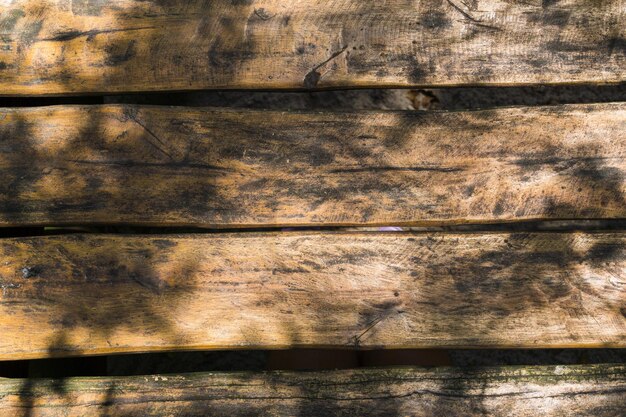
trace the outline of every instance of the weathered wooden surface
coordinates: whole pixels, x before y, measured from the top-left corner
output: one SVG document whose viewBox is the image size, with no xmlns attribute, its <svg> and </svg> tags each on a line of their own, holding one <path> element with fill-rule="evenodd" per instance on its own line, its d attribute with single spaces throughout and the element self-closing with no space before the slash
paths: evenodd
<svg viewBox="0 0 626 417">
<path fill-rule="evenodd" d="M 104 223 L 130 223 L 148 225 L 194 225 L 216 227 L 243 227 L 296 225 L 408 225 L 548 219 L 613 219 L 626 217 L 626 104 L 600 104 L 458 112 L 413 113 L 403 112 L 316 113 L 210 110 L 156 107 L 77 106 L 0 110 L 0 224 L 5 226 Z"/>
<path fill-rule="evenodd" d="M 0 360 L 66 355 L 189 349 L 316 347 L 376 348 L 425 347 L 626 347 L 626 233 L 447 234 L 375 233 L 309 233 L 265 233 L 182 236 L 125 236 L 77 235 L 6 239 L 0 240 L 0 273 L 2 289 L 0 303 Z"/>
<path fill-rule="evenodd" d="M 402 369 L 376 369 L 306 373 L 281 372 L 263 373 L 208 373 L 105 378 L 70 378 L 62 380 L 0 380 L 0 413 L 7 417 L 62 417 L 103 416 L 112 417 L 177 415 L 189 417 L 213 415 L 244 416 L 256 415 L 271 416 L 375 416 L 396 417 L 405 416 L 426 417 L 447 415 L 458 416 L 500 416 L 504 417 L 569 416 L 623 417 L 626 406 L 626 365 L 588 365 L 580 366 L 505 367 L 475 370 L 406 368 Z"/>
<path fill-rule="evenodd" d="M 534 0 L 514 2 L 503 0 L 439 0 L 341 1 L 309 0 L 290 1 L 276 0 L 172 0 L 168 1 L 16 0 L 0 5 L 0 93 L 5 95 L 196 89 L 205 88 L 305 88 L 489 84 L 506 85 L 536 83 L 618 82 L 626 80 L 626 6 L 623 0 Z"/>
</svg>

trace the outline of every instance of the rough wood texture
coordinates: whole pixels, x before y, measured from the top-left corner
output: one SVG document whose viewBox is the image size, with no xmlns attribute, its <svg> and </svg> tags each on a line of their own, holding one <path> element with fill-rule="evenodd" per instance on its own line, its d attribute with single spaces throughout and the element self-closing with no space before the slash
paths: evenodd
<svg viewBox="0 0 626 417">
<path fill-rule="evenodd" d="M 185 349 L 319 347 L 373 348 L 428 347 L 626 347 L 626 233 L 549 233 L 523 234 L 313 233 L 267 233 L 183 236 L 124 236 L 74 235 L 0 240 L 0 273 L 2 290 L 0 301 L 0 359 Z"/>
<path fill-rule="evenodd" d="M 107 378 L 72 378 L 61 380 L 0 380 L 0 413 L 6 417 L 71 417 L 96 416 L 119 417 L 142 416 L 174 416 L 197 417 L 210 415 L 231 416 L 372 416 L 397 417 L 406 416 L 425 417 L 449 415 L 454 416 L 489 416 L 524 417 L 547 416 L 572 417 L 576 416 L 623 417 L 626 405 L 626 365 L 588 365 L 580 366 L 486 368 L 478 370 L 440 369 L 426 370 L 417 368 L 399 369 L 377 369 L 307 373 L 280 372 L 266 373 L 208 373 Z"/>
<path fill-rule="evenodd" d="M 617 82 L 626 80 L 626 5 L 623 0 L 533 0 L 525 1 L 487 0 L 464 1 L 456 0 L 343 0 L 339 1 L 311 0 L 288 1 L 278 0 L 152 0 L 146 1 L 124 0 L 16 0 L 0 5 L 0 94 L 6 95 L 195 89 L 206 88 L 306 88 L 491 84 L 505 85 L 537 83 Z"/>
<path fill-rule="evenodd" d="M 194 225 L 216 227 L 242 227 L 296 225 L 408 225 L 548 219 L 626 218 L 626 104 L 599 104 L 444 113 L 386 112 L 334 113 L 300 113 L 212 110 L 154 107 L 98 106 L 0 110 L 0 224 L 4 226 L 103 223 L 129 223 L 149 225 Z"/>
</svg>

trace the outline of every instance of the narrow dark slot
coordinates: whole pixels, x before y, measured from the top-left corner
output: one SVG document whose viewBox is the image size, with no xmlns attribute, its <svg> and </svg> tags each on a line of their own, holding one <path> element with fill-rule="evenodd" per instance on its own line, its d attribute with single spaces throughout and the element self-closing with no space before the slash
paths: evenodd
<svg viewBox="0 0 626 417">
<path fill-rule="evenodd" d="M 143 234 L 147 235 L 160 234 L 212 234 L 235 233 L 300 232 L 358 232 L 391 233 L 404 232 L 427 233 L 431 232 L 464 233 L 499 232 L 505 233 L 534 232 L 570 232 L 577 231 L 588 232 L 621 231 L 626 230 L 626 219 L 614 220 L 565 220 L 543 221 L 527 221 L 508 223 L 495 223 L 422 226 L 417 227 L 383 226 L 307 226 L 295 227 L 291 226 L 236 228 L 167 227 L 161 227 L 126 225 L 100 225 L 48 227 L 16 227 L 0 228 L 0 238 L 58 235 L 76 233 L 92 233 L 128 235 Z"/>
<path fill-rule="evenodd" d="M 69 96 L 67 97 L 0 97 L 0 108 L 16 107 L 36 107 L 43 106 L 66 105 L 95 105 L 104 103 L 104 97 L 100 96 Z"/>
<path fill-rule="evenodd" d="M 83 376 L 121 376 L 226 371 L 302 370 L 306 371 L 396 366 L 438 367 L 444 366 L 467 367 L 595 364 L 604 363 L 626 363 L 626 349 L 416 349 L 355 351 L 346 349 L 292 349 L 288 350 L 257 350 L 178 352 L 66 358 L 58 358 L 0 362 L 0 378 L 63 378 Z"/>
<path fill-rule="evenodd" d="M 96 95 L 33 97 L 0 97 L 0 107 L 27 107 L 61 105 L 113 104 L 135 104 L 177 106 L 206 106 L 232 108 L 291 110 L 357 111 L 370 109 L 401 110 L 407 109 L 398 107 L 398 96 L 408 94 L 412 97 L 421 94 L 428 98 L 433 110 L 468 110 L 494 108 L 498 107 L 596 103 L 626 101 L 626 83 L 604 85 L 592 84 L 564 85 L 540 85 L 517 87 L 461 87 L 418 90 L 388 89 L 371 89 L 331 90 L 304 92 L 300 91 L 228 90 L 212 90 L 185 92 L 173 92 L 114 95 Z"/>
<path fill-rule="evenodd" d="M 309 92 L 271 91 L 206 91 L 171 93 L 148 93 L 108 96 L 103 100 L 107 103 L 196 106 L 207 106 L 241 108 L 287 110 L 318 110 L 349 111 L 369 109 L 395 109 L 398 94 L 404 94 L 403 90 L 361 89 L 363 90 L 338 90 Z M 518 87 L 473 87 L 414 90 L 423 93 L 433 105 L 433 109 L 446 110 L 466 110 L 513 106 L 553 105 L 575 103 L 594 103 L 620 101 L 626 101 L 626 82 L 612 85 L 597 85 L 590 84 L 551 86 L 542 85 Z"/>
</svg>

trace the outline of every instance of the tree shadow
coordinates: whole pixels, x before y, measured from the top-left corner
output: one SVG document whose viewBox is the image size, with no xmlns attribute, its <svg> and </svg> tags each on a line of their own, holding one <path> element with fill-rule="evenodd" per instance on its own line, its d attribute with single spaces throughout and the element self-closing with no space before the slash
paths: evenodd
<svg viewBox="0 0 626 417">
<path fill-rule="evenodd" d="M 6 111 L 0 123 L 0 171 L 6 180 L 0 187 L 0 219 L 6 225 L 97 225 L 106 224 L 223 227 L 274 227 L 284 225 L 407 225 L 559 219 L 616 219 L 624 217 L 623 169 L 619 152 L 609 142 L 618 128 L 619 106 L 546 108 L 526 114 L 521 111 L 350 113 L 296 113 L 168 109 L 125 105 L 89 108 L 69 107 Z M 528 135 L 526 126 L 551 122 L 560 114 L 573 120 L 566 133 L 551 126 Z M 492 144 L 478 138 L 488 134 L 493 142 L 500 135 L 509 134 L 520 140 Z M 569 135 L 588 135 L 599 140 L 572 141 L 564 139 Z M 586 120 L 599 121 L 599 127 Z M 589 111 L 592 117 L 580 117 Z M 255 123 L 262 116 L 266 122 Z"/>
<path fill-rule="evenodd" d="M 354 1 L 340 7 L 311 11 L 311 3 L 293 3 L 219 0 L 176 2 L 163 0 L 135 1 L 122 4 L 94 1 L 38 3 L 22 0 L 5 7 L 0 22 L 1 45 L 7 53 L 0 54 L 0 76 L 20 85 L 20 90 L 6 89 L 33 94 L 50 93 L 190 90 L 204 88 L 289 88 L 312 89 L 374 84 L 382 87 L 461 84 L 552 83 L 580 82 L 590 78 L 600 81 L 596 73 L 613 82 L 620 81 L 626 41 L 622 30 L 618 2 L 605 2 L 601 13 L 594 4 L 584 0 L 567 3 L 503 2 L 491 7 L 494 11 L 481 10 L 480 3 L 436 0 L 418 4 L 408 0 L 388 4 L 383 2 L 367 3 Z M 501 44 L 513 44 L 512 39 L 523 39 L 518 49 L 502 49 Z M 546 77 L 554 71 L 561 77 Z"/>
<path fill-rule="evenodd" d="M 104 339 L 112 352 L 124 348 L 124 340 L 132 345 L 132 333 L 149 338 L 155 333 L 154 342 L 175 347 L 183 343 L 186 334 L 170 317 L 170 309 L 180 308 L 195 291 L 194 275 L 195 261 L 191 259 L 169 260 L 167 254 L 155 252 L 155 247 L 170 247 L 175 245 L 166 238 L 153 241 L 154 247 L 150 248 L 136 240 L 134 245 L 126 240 L 120 242 L 118 250 L 113 246 L 94 240 L 85 241 L 82 235 L 68 235 L 62 237 L 26 238 L 19 240 L 19 248 L 24 254 L 22 271 L 28 269 L 28 277 L 24 276 L 18 289 L 4 294 L 2 303 L 13 303 L 11 314 L 23 327 L 22 331 L 30 335 L 30 342 L 21 342 L 24 352 L 28 355 L 36 354 L 53 358 L 80 355 L 89 350 L 90 341 L 97 347 L 101 347 Z M 41 383 L 62 398 L 66 395 L 66 377 L 48 381 L 28 378 L 20 389 L 21 407 L 24 416 L 30 416 L 37 396 L 32 389 L 43 390 Z M 90 291 L 89 295 L 71 296 L 81 292 L 81 288 Z M 38 347 L 47 340 L 45 352 L 39 352 Z M 87 332 L 89 336 L 86 340 L 83 336 L 73 337 Z M 165 264 L 169 265 L 166 272 L 159 266 Z M 50 265 L 59 269 L 48 271 Z"/>
<path fill-rule="evenodd" d="M 454 314 L 460 319 L 448 329 L 458 343 L 472 345 L 507 330 L 507 319 L 546 308 L 559 308 L 574 317 L 584 316 L 586 299 L 600 300 L 608 311 L 622 311 L 624 299 L 611 296 L 571 271 L 588 267 L 589 276 L 621 276 L 618 261 L 624 258 L 624 247 L 617 241 L 605 240 L 593 245 L 580 234 L 552 234 L 549 242 L 531 239 L 529 233 L 512 233 L 500 239 L 493 250 L 483 251 L 474 260 L 465 253 L 438 261 L 426 249 L 434 250 L 445 235 L 401 235 L 424 250 L 411 257 L 399 259 L 391 246 L 382 255 L 364 240 L 360 247 L 338 252 L 296 239 L 268 239 L 264 257 L 254 258 L 251 250 L 262 246 L 263 234 L 231 234 L 230 239 L 239 241 L 237 250 L 226 238 L 211 252 L 178 258 L 176 238 L 123 236 L 113 244 L 109 237 L 77 235 L 39 238 L 21 238 L 3 246 L 15 246 L 12 259 L 20 259 L 3 278 L 3 284 L 20 285 L 4 288 L 3 303 L 20 297 L 40 300 L 53 315 L 46 315 L 48 327 L 58 329 L 47 339 L 46 356 L 79 355 L 85 347 L 72 343 L 73 334 L 88 329 L 94 339 L 111 341 L 111 350 L 116 350 L 116 332 L 157 332 L 170 347 L 185 346 L 187 335 L 183 324 L 172 321 L 171 309 L 184 309 L 188 300 L 216 279 L 238 279 L 251 267 L 259 281 L 242 283 L 249 293 L 274 284 L 274 291 L 259 291 L 246 308 L 234 306 L 223 315 L 225 330 L 242 332 L 251 345 L 303 346 L 315 343 L 314 335 L 341 332 L 348 337 L 334 343 L 353 350 L 368 346 L 393 320 L 402 320 L 412 297 L 404 288 L 377 290 L 380 280 L 412 270 L 424 286 L 432 289 L 418 310 L 430 312 L 419 318 L 436 331 L 438 315 Z M 151 119 L 151 112 L 138 112 L 132 107 L 119 107 L 107 112 L 94 109 L 78 128 L 59 123 L 47 129 L 75 129 L 74 140 L 20 143 L 20 158 L 3 158 L 1 168 L 5 173 L 20 172 L 3 190 L 2 209 L 14 223 L 26 222 L 30 213 L 39 213 L 52 221 L 72 212 L 78 219 L 89 211 L 101 214 L 104 222 L 127 209 L 136 213 L 135 201 L 146 198 L 133 174 L 157 164 L 169 166 L 173 179 L 159 179 L 164 198 L 178 198 L 186 202 L 190 213 L 200 216 L 207 211 L 206 201 L 213 201 L 222 219 L 237 218 L 236 207 L 224 203 L 220 189 L 211 183 L 226 168 L 210 160 L 186 159 L 185 150 L 197 146 L 195 155 L 212 155 L 199 145 L 202 135 L 187 141 L 177 138 L 190 132 L 188 122 L 173 121 L 174 131 L 161 135 L 170 119 Z M 234 116 L 225 127 L 237 128 L 265 146 L 248 156 L 257 163 L 281 157 L 278 146 L 301 146 L 300 164 L 327 164 L 340 153 L 354 159 L 354 167 L 382 163 L 383 150 L 408 148 L 411 134 L 422 125 L 440 125 L 447 117 L 407 114 L 398 115 L 391 126 L 364 140 L 378 143 L 374 148 L 344 139 L 348 133 L 360 130 L 359 122 L 333 121 L 343 129 L 333 136 L 275 135 L 275 129 L 238 126 Z M 538 166 L 549 166 L 556 176 L 564 177 L 593 203 L 587 210 L 545 199 L 541 212 L 557 218 L 572 211 L 599 218 L 624 205 L 622 172 L 601 157 L 561 159 L 547 151 L 540 155 L 531 153 L 502 156 L 502 160 L 530 176 Z M 415 180 L 415 173 L 403 173 L 392 183 L 384 172 L 377 179 L 356 188 L 337 184 L 338 193 L 354 198 L 394 187 L 398 199 L 406 198 L 403 184 Z M 351 306 L 338 307 L 327 291 L 343 291 L 336 276 L 348 276 L 357 288 L 373 288 L 377 298 L 364 300 L 355 311 Z M 6 145 L 12 137 L 39 138 L 44 131 L 19 112 L 9 112 L 3 123 L 5 155 L 14 151 Z M 27 199 L 33 188 L 57 192 L 74 188 L 83 176 L 91 179 L 84 184 L 84 203 L 73 207 L 70 193 L 63 200 Z M 282 312 L 281 321 L 268 322 L 252 319 L 242 326 L 242 312 L 266 309 L 276 305 L 300 306 L 304 315 Z M 266 184 L 266 189 L 290 190 L 315 204 L 330 200 L 323 187 L 308 189 L 277 183 Z M 51 170 L 61 170 L 66 163 L 84 166 L 81 176 L 59 175 L 55 184 L 45 188 Z M 32 410 L 36 382 L 30 380 L 21 388 L 24 410 Z M 455 115 L 459 123 L 491 128 L 484 115 Z M 199 168 L 205 173 L 191 191 L 176 180 Z M 479 327 L 474 324 L 475 316 L 462 317 L 464 311 L 481 302 L 483 310 Z M 589 145 L 572 149 L 574 154 L 602 155 L 602 149 Z M 243 154 L 243 150 L 225 142 L 220 154 Z M 441 306 L 441 300 L 465 300 L 453 311 Z M 143 159 L 135 158 L 127 143 L 141 144 Z M 63 396 L 67 384 L 62 380 L 48 386 Z M 106 388 L 108 408 L 115 404 L 115 388 Z M 230 250 L 239 253 L 238 264 L 220 264 L 220 259 L 234 259 Z M 100 132 L 108 129 L 118 133 L 106 144 Z M 211 257 L 216 264 L 213 269 L 200 271 L 201 264 Z M 36 315 L 44 305 L 26 305 L 31 311 L 24 310 L 25 315 Z M 121 208 L 117 214 L 103 209 L 103 200 Z M 206 132 L 223 120 L 202 123 L 201 132 Z M 87 284 L 93 293 L 72 299 Z M 317 272 L 317 287 L 310 287 L 310 271 Z M 155 201 L 148 210 L 161 213 L 165 208 Z M 329 400 L 325 412 L 342 409 Z M 355 267 L 370 262 L 376 267 L 370 270 Z M 114 165 L 130 168 L 125 172 L 111 170 Z M 320 141 L 332 144 L 328 149 L 317 147 Z M 449 281 L 446 285 L 435 285 L 442 276 Z M 480 413 L 480 399 L 471 405 Z M 290 289 L 280 284 L 291 279 Z M 350 318 L 339 324 L 337 316 Z M 120 304 L 120 293 L 128 296 Z M 451 392 L 464 387 L 449 386 Z M 283 260 L 275 253 L 287 254 Z M 304 404 L 301 413 L 309 412 Z"/>
<path fill-rule="evenodd" d="M 421 205 L 425 212 L 438 204 L 410 198 L 408 184 L 445 177 L 447 167 L 412 171 L 384 160 L 386 150 L 408 151 L 412 133 L 424 126 L 453 122 L 461 131 L 478 124 L 483 132 L 492 128 L 490 114 L 458 116 L 399 114 L 389 126 L 376 126 L 374 136 L 363 135 L 362 123 L 348 114 L 319 124 L 308 136 L 295 126 L 290 135 L 275 128 L 248 125 L 239 115 L 221 119 L 169 120 L 129 105 L 107 110 L 89 109 L 84 120 L 71 119 L 72 110 L 33 110 L 44 116 L 49 111 L 49 126 L 33 122 L 26 111 L 9 111 L 0 116 L 0 175 L 11 180 L 0 183 L 0 213 L 8 224 L 98 223 L 149 223 L 156 213 L 167 214 L 170 223 L 203 222 L 211 213 L 209 226 L 224 222 L 236 223 L 243 217 L 239 197 L 258 207 L 257 218 L 271 223 L 278 208 L 268 204 L 270 194 L 282 196 L 287 203 L 312 212 L 343 197 L 354 207 L 373 194 L 386 192 L 396 206 Z M 57 238 L 20 240 L 23 262 L 12 270 L 11 281 L 2 276 L 3 302 L 18 293 L 20 297 L 39 299 L 54 311 L 48 324 L 58 330 L 47 339 L 47 356 L 79 355 L 83 347 L 72 344 L 73 333 L 88 330 L 95 339 L 110 340 L 119 330 L 158 332 L 172 348 L 185 342 L 185 330 L 170 318 L 170 309 L 183 308 L 196 289 L 197 259 L 162 259 L 172 242 L 166 239 L 152 240 L 149 249 L 142 243 L 121 242 L 119 248 L 100 240 L 71 236 L 71 250 Z M 428 265 L 421 278 L 426 282 L 441 276 L 452 276 L 450 286 L 428 295 L 431 304 L 450 298 L 451 292 L 466 298 L 466 306 L 480 300 L 489 316 L 483 317 L 482 330 L 487 335 L 502 332 L 505 318 L 540 307 L 554 305 L 576 316 L 584 310 L 586 295 L 603 299 L 602 293 L 568 270 L 586 267 L 591 271 L 609 271 L 620 279 L 623 273 L 613 265 L 624 256 L 623 247 L 604 243 L 586 248 L 566 234 L 554 235 L 549 247 L 533 245 L 527 234 L 511 234 L 498 249 L 484 253 L 476 260 L 457 259 L 458 264 L 438 264 L 426 254 L 413 263 Z M 280 20 L 250 7 L 250 2 L 238 1 L 231 6 L 250 8 L 250 20 L 231 22 L 217 14 L 207 13 L 178 38 L 160 34 L 147 38 L 145 51 L 135 41 L 132 31 L 108 35 L 90 26 L 47 33 L 41 22 L 29 15 L 22 27 L 21 48 L 42 42 L 58 52 L 53 63 L 56 72 L 40 76 L 42 82 L 56 80 L 70 90 L 76 78 L 71 51 L 81 47 L 99 54 L 102 68 L 113 68 L 103 79 L 123 86 L 127 80 L 132 57 L 157 56 L 157 62 L 176 62 L 183 75 L 176 85 L 185 89 L 183 77 L 205 78 L 213 85 L 228 86 L 238 74 L 255 46 L 254 25 L 281 25 Z M 389 291 L 378 300 L 364 302 L 359 311 L 339 310 L 322 290 L 294 297 L 282 288 L 254 300 L 260 309 L 291 297 L 292 302 L 304 303 L 315 326 L 304 328 L 301 317 L 292 316 L 274 327 L 257 321 L 238 329 L 252 337 L 280 333 L 283 346 L 306 345 L 312 335 L 338 329 L 337 318 L 324 312 L 335 312 L 354 319 L 342 324 L 351 336 L 341 343 L 347 348 L 357 349 L 395 317 L 402 315 L 404 291 Z M 565 218 L 575 213 L 591 218 L 611 215 L 625 205 L 623 172 L 602 158 L 561 160 L 549 154 L 516 156 L 512 163 L 530 176 L 540 166 L 550 165 L 557 177 L 569 172 L 572 186 L 598 204 L 586 208 L 546 199 L 539 214 Z M 225 198 L 219 180 L 233 168 L 219 160 L 230 156 L 235 165 L 248 158 L 243 174 L 270 161 L 287 164 L 282 148 L 296 147 L 296 164 L 330 167 L 335 178 L 315 185 L 298 180 L 296 169 L 265 182 L 244 184 L 235 190 L 236 198 Z M 326 263 L 319 260 L 322 250 L 301 257 L 309 263 L 294 271 L 292 263 L 271 259 L 260 267 L 266 286 L 297 273 L 305 281 L 307 270 L 330 270 L 351 274 L 353 264 L 374 258 L 367 250 Z M 319 46 L 302 44 L 313 65 L 302 69 L 303 87 L 317 87 L 304 81 L 318 63 L 363 38 L 356 27 L 342 32 L 342 39 L 325 33 Z M 52 392 L 69 400 L 68 381 L 41 382 L 28 378 L 19 389 L 23 416 L 32 416 L 38 392 Z M 184 46 L 184 38 L 221 27 L 205 51 L 204 66 L 194 61 L 190 46 L 163 48 L 165 42 Z M 358 414 L 371 410 L 368 403 L 349 408 L 330 396 L 322 403 L 311 400 L 318 414 Z M 387 58 L 381 55 L 372 62 L 361 49 L 350 49 L 345 65 L 384 71 Z M 149 12 L 167 15 L 175 11 L 170 1 L 153 1 L 125 11 L 128 22 Z M 441 389 L 456 395 L 485 392 L 486 387 L 469 379 L 448 380 Z M 218 126 L 249 137 L 245 143 L 202 143 Z M 416 83 L 424 79 L 425 66 L 409 51 L 401 56 L 402 68 Z M 113 416 L 119 387 L 102 383 L 101 415 Z M 99 2 L 75 1 L 73 13 L 96 17 L 103 9 Z M 560 41 L 544 53 L 564 57 L 586 53 Z M 219 411 L 203 405 L 181 407 L 182 415 L 204 415 Z M 302 397 L 316 399 L 321 389 L 313 382 L 296 387 Z M 68 288 L 82 288 L 86 282 L 95 292 L 79 299 L 67 298 Z M 41 267 L 42 259 L 63 265 L 62 280 Z M 621 53 L 622 38 L 609 39 L 614 42 L 589 45 L 610 48 L 612 59 Z M 341 22 L 373 6 L 363 3 L 346 15 L 332 15 L 327 18 Z M 473 413 L 487 413 L 479 394 L 468 402 Z M 422 24 L 433 26 L 433 34 L 451 22 L 437 21 L 435 12 Z M 463 332 L 469 319 L 459 321 L 457 331 L 470 345 L 477 336 Z M 379 415 L 401 415 L 401 406 L 391 401 Z M 168 68 L 150 68 L 157 89 Z M 623 299 L 605 299 L 608 310 L 623 309 Z M 582 155 L 601 154 L 601 149 L 588 146 L 575 150 Z M 185 201 L 183 214 L 172 211 L 168 201 Z M 313 411 L 307 399 L 301 401 L 300 416 L 308 415 Z M 380 277 L 375 271 L 361 275 L 361 284 Z M 362 176 L 358 186 L 336 175 Z M 345 157 L 350 164 L 334 167 L 337 154 Z M 295 123 L 288 116 L 272 115 L 274 121 Z M 157 183 L 163 198 L 154 201 L 153 184 Z M 176 268 L 165 271 L 158 266 L 173 260 Z M 383 266 L 390 272 L 397 266 L 391 257 Z M 361 221 L 366 222 L 375 213 L 364 211 Z M 41 306 L 33 305 L 25 314 L 36 314 Z M 422 272 L 416 265 L 405 263 L 402 267 Z M 128 302 L 118 303 L 120 293 L 128 295 Z M 433 410 L 448 409 L 444 399 Z M 235 307 L 226 321 L 241 314 Z M 363 173 L 363 167 L 373 167 L 374 175 Z M 557 19 L 541 11 L 536 17 Z M 102 137 L 105 130 L 115 132 L 106 140 Z M 240 33 L 252 34 L 240 43 Z M 10 138 L 30 138 L 18 144 Z M 322 70 L 332 72 L 334 62 Z M 533 265 L 532 271 L 517 264 Z"/>
<path fill-rule="evenodd" d="M 60 236 L 8 238 L 1 241 L 6 261 L 0 278 L 2 302 L 15 326 L 29 322 L 36 327 L 4 329 L 5 335 L 11 333 L 18 339 L 4 338 L 2 345 L 25 348 L 12 351 L 16 355 L 62 357 L 82 354 L 87 346 L 75 343 L 74 335 L 88 333 L 96 345 L 104 339 L 113 352 L 120 343 L 114 336 L 118 331 L 156 333 L 172 346 L 179 345 L 182 336 L 178 324 L 171 322 L 168 309 L 178 308 L 193 291 L 196 261 L 185 256 L 169 261 L 167 253 L 159 250 L 176 246 L 166 238 L 152 240 L 152 248 L 142 245 L 140 237 L 133 242 L 123 239 L 118 247 L 103 237 L 99 240 L 90 240 L 84 235 L 60 235 Z M 63 110 L 55 108 L 28 110 L 5 110 L 0 117 L 0 171 L 5 179 L 0 185 L 0 209 L 4 222 L 17 225 L 31 223 L 52 224 L 66 212 L 98 211 L 107 199 L 117 200 L 128 196 L 127 190 L 136 186 L 126 177 L 94 170 L 87 180 L 80 174 L 67 169 L 67 164 L 90 150 L 102 150 L 105 145 L 100 139 L 102 131 L 112 127 L 103 123 L 104 116 L 95 109 L 84 113 L 88 118 L 79 121 L 63 119 Z M 67 397 L 66 377 L 48 381 L 28 378 L 19 389 L 20 407 L 23 417 L 34 415 L 35 400 L 42 390 L 48 389 L 62 397 Z M 88 191 L 80 203 L 74 202 L 76 188 Z M 50 126 L 30 115 L 52 115 Z M 70 295 L 87 287 L 94 292 L 76 297 Z M 135 140 L 147 142 L 150 133 L 142 132 Z M 72 132 L 59 140 L 58 131 Z M 168 270 L 159 269 L 165 263 Z M 45 326 L 47 334 L 40 333 Z"/>
</svg>

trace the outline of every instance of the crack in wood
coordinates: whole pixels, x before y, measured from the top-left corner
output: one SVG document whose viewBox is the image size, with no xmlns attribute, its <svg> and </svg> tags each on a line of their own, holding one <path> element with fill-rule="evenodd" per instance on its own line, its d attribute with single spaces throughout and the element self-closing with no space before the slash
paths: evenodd
<svg viewBox="0 0 626 417">
<path fill-rule="evenodd" d="M 120 32 L 134 31 L 150 29 L 154 29 L 154 26 L 148 26 L 144 27 L 131 28 L 117 29 L 106 29 L 100 30 L 94 29 L 86 31 L 70 30 L 71 31 L 60 32 L 53 36 L 48 38 L 39 39 L 36 41 L 67 41 L 76 39 L 80 37 L 86 36 L 88 40 L 92 40 L 96 35 Z"/>
<path fill-rule="evenodd" d="M 455 4 L 450 0 L 446 0 L 453 8 L 463 15 L 468 22 L 476 26 L 482 27 L 486 29 L 497 31 L 502 31 L 502 29 L 498 27 L 485 24 L 480 20 L 475 18 L 461 8 Z"/>
</svg>

